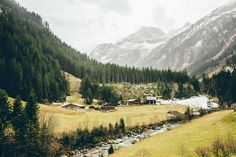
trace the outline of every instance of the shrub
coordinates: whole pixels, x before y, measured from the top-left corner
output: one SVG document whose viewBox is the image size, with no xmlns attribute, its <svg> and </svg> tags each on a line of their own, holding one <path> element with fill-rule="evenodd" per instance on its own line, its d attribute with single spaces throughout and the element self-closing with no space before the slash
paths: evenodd
<svg viewBox="0 0 236 157">
<path fill-rule="evenodd" d="M 108 154 L 113 154 L 114 153 L 114 149 L 112 145 L 110 145 L 110 148 L 108 150 Z"/>
<path fill-rule="evenodd" d="M 210 155 L 209 156 L 210 152 L 210 151 L 208 147 L 198 147 L 195 151 L 196 154 L 200 157 L 209 157 Z"/>
</svg>

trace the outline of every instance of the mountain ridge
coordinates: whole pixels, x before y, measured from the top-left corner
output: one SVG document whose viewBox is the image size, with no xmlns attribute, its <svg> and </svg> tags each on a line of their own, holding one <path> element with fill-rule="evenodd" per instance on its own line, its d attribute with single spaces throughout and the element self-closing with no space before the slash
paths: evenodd
<svg viewBox="0 0 236 157">
<path fill-rule="evenodd" d="M 224 62 L 228 55 L 227 48 L 235 42 L 235 38 L 236 30 L 234 29 L 236 24 L 236 1 L 234 0 L 216 9 L 193 24 L 188 23 L 181 29 L 174 30 L 161 35 L 160 37 L 160 41 L 150 45 L 146 50 L 144 44 L 140 46 L 139 42 L 144 38 L 146 42 L 149 39 L 136 35 L 137 39 L 133 40 L 131 44 L 127 44 L 126 39 L 117 46 L 117 44 L 113 42 L 113 48 L 108 50 L 98 46 L 92 52 L 89 56 L 101 62 L 106 63 L 115 63 L 121 65 L 133 66 L 141 68 L 142 67 L 151 67 L 160 69 L 183 70 L 185 69 L 193 75 L 199 75 L 202 73 L 211 71 L 216 66 Z M 98 54 L 101 53 L 101 56 Z M 139 31 L 135 33 L 139 33 Z"/>
</svg>

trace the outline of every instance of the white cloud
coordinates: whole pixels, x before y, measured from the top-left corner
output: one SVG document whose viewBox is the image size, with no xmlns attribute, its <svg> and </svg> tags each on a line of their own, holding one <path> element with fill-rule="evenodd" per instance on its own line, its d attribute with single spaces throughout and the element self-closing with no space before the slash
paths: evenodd
<svg viewBox="0 0 236 157">
<path fill-rule="evenodd" d="M 83 52 L 90 52 L 98 44 L 106 42 L 114 42 L 118 39 L 122 38 L 136 31 L 143 26 L 154 26 L 159 27 L 165 31 L 181 26 L 188 22 L 192 23 L 204 16 L 214 9 L 223 4 L 228 2 L 230 0 L 16 0 L 23 6 L 32 11 L 39 13 L 45 20 L 49 22 L 51 30 L 64 41 Z"/>
<path fill-rule="evenodd" d="M 174 25 L 174 19 L 173 19 L 169 17 L 167 17 L 166 13 L 165 8 L 157 4 L 154 9 L 152 15 L 152 17 L 156 25 L 161 28 L 166 30 L 171 29 L 173 29 Z"/>
<path fill-rule="evenodd" d="M 94 4 L 98 6 L 101 10 L 102 11 L 114 11 L 118 13 L 125 14 L 127 14 L 131 12 L 131 9 L 130 4 L 128 0 L 80 0 L 83 2 Z"/>
</svg>

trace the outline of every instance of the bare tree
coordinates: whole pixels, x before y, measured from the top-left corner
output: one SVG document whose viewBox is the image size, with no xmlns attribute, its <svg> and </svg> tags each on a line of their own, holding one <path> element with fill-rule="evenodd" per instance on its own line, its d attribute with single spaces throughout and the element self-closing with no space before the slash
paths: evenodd
<svg viewBox="0 0 236 157">
<path fill-rule="evenodd" d="M 236 140 L 235 142 L 234 138 L 231 133 L 229 133 L 227 138 L 225 142 L 224 141 L 225 151 L 229 154 L 235 154 L 236 152 Z"/>
<path fill-rule="evenodd" d="M 210 157 L 210 151 L 208 147 L 198 147 L 195 151 L 196 154 L 200 157 Z"/>
<path fill-rule="evenodd" d="M 228 157 L 229 155 L 225 148 L 223 141 L 219 138 L 215 138 L 217 139 L 213 141 L 211 150 L 215 157 Z"/>
</svg>

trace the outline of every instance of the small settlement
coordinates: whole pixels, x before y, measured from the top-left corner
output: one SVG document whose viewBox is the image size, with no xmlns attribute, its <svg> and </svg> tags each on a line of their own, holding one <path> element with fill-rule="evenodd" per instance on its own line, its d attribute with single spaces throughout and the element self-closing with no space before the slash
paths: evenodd
<svg viewBox="0 0 236 157">
<path fill-rule="evenodd" d="M 181 105 L 188 106 L 192 108 L 199 109 L 201 108 L 207 110 L 213 110 L 218 108 L 219 107 L 218 102 L 212 99 L 211 100 L 205 96 L 199 96 L 194 96 L 190 98 L 186 99 L 178 99 L 164 100 L 159 98 L 155 96 L 147 96 L 141 100 L 141 98 L 136 98 L 130 99 L 126 101 L 123 101 L 122 105 L 129 106 L 148 105 Z M 119 104 L 115 105 L 108 103 L 104 103 L 100 104 L 96 103 L 93 105 L 82 105 L 75 103 L 65 103 L 61 104 L 62 108 L 70 110 L 82 112 L 82 111 L 91 110 L 96 110 L 104 112 L 110 112 L 115 111 L 118 105 Z M 230 109 L 236 110 L 236 104 L 232 104 Z M 201 113 L 197 112 L 193 112 L 193 114 L 197 116 Z M 176 113 L 172 113 L 169 115 L 176 115 Z"/>
<path fill-rule="evenodd" d="M 115 110 L 115 106 L 113 106 L 110 104 L 104 104 L 100 106 L 88 105 L 87 106 L 74 103 L 64 103 L 61 107 L 68 110 L 78 111 L 81 112 L 87 110 L 99 110 L 105 112 L 113 111 Z"/>
</svg>

